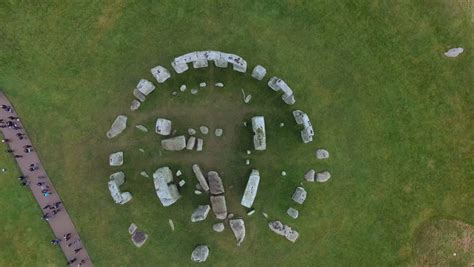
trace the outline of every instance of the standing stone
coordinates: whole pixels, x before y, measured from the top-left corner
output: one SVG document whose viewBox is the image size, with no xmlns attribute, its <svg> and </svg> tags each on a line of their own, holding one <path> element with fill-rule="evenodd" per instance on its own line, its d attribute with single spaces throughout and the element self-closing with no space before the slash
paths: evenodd
<svg viewBox="0 0 474 267">
<path fill-rule="evenodd" d="M 222 88 L 224 87 L 224 84 L 220 82 L 216 83 L 215 82 L 215 87 Z"/>
<path fill-rule="evenodd" d="M 118 115 L 120 116 L 117 116 L 110 128 L 106 134 L 107 138 L 113 138 L 117 136 L 123 132 L 126 129 L 127 117 L 123 115 Z"/>
<path fill-rule="evenodd" d="M 252 117 L 252 128 L 254 132 L 254 134 L 253 141 L 255 150 L 261 151 L 266 150 L 266 136 L 265 125 L 265 121 L 263 116 L 254 116 L 256 117 Z"/>
<path fill-rule="evenodd" d="M 148 129 L 143 125 L 136 125 L 135 127 L 139 130 L 143 132 L 148 132 Z"/>
<path fill-rule="evenodd" d="M 300 187 L 297 187 L 292 197 L 292 198 L 295 202 L 299 204 L 303 204 L 306 198 L 307 194 L 307 193 L 304 188 Z"/>
<path fill-rule="evenodd" d="M 218 232 L 219 232 L 219 233 L 224 231 L 225 227 L 223 223 L 217 223 L 212 226 L 213 231 Z"/>
<path fill-rule="evenodd" d="M 178 184 L 180 187 L 183 187 L 185 184 L 186 183 L 185 180 L 180 180 Z"/>
<path fill-rule="evenodd" d="M 203 139 L 199 138 L 198 137 L 197 142 L 196 151 L 202 151 L 203 149 Z"/>
<path fill-rule="evenodd" d="M 219 195 L 221 196 L 211 196 L 210 199 L 212 209 L 217 219 L 222 220 L 226 219 L 227 215 L 227 210 L 226 203 L 224 195 Z"/>
<path fill-rule="evenodd" d="M 133 100 L 132 101 L 130 106 L 130 110 L 133 111 L 134 111 L 138 110 L 139 106 L 140 108 L 141 102 L 135 99 Z"/>
<path fill-rule="evenodd" d="M 146 100 L 146 96 L 137 89 L 134 89 L 133 92 L 133 96 L 139 100 L 140 102 L 144 102 Z"/>
<path fill-rule="evenodd" d="M 182 136 L 172 137 L 174 138 L 165 139 L 161 141 L 161 145 L 164 150 L 171 151 L 180 151 L 186 148 L 186 140 L 185 136 L 181 135 Z"/>
<path fill-rule="evenodd" d="M 279 125 L 280 127 L 284 127 L 285 125 L 282 121 Z"/>
<path fill-rule="evenodd" d="M 135 231 L 133 235 L 132 236 L 132 241 L 135 246 L 139 248 L 144 245 L 144 244 L 148 238 L 148 235 L 143 232 L 139 231 Z"/>
<path fill-rule="evenodd" d="M 198 89 L 194 88 L 191 89 L 191 94 L 196 95 L 198 93 Z"/>
<path fill-rule="evenodd" d="M 245 224 L 243 220 L 244 219 L 230 219 L 229 222 L 230 227 L 237 241 L 237 245 L 240 246 L 240 244 L 244 241 L 246 232 L 245 229 Z"/>
<path fill-rule="evenodd" d="M 202 88 L 203 88 L 207 86 L 208 85 L 204 82 L 202 82 L 198 85 Z"/>
<path fill-rule="evenodd" d="M 193 164 L 192 168 L 195 175 L 200 185 L 205 192 L 209 191 L 209 186 L 198 164 Z"/>
<path fill-rule="evenodd" d="M 328 171 L 324 171 L 319 173 L 316 175 L 316 181 L 322 183 L 327 182 L 331 177 L 330 173 Z"/>
<path fill-rule="evenodd" d="M 194 147 L 196 142 L 196 138 L 193 136 L 192 136 L 188 139 L 186 147 L 187 150 L 192 150 Z"/>
<path fill-rule="evenodd" d="M 165 207 L 169 206 L 173 204 L 181 197 L 179 193 L 176 185 L 172 183 L 173 181 L 173 174 L 169 167 L 164 167 L 157 169 L 153 175 L 153 179 L 155 188 L 156 189 L 156 193 L 162 204 Z"/>
<path fill-rule="evenodd" d="M 199 245 L 201 246 L 197 246 L 193 251 L 191 256 L 191 260 L 194 262 L 199 262 L 197 263 L 205 262 L 207 259 L 209 255 L 209 247 L 204 245 Z"/>
<path fill-rule="evenodd" d="M 312 169 L 310 170 L 304 175 L 304 179 L 309 182 L 314 182 L 315 178 L 315 171 L 316 170 Z"/>
<path fill-rule="evenodd" d="M 200 126 L 200 128 L 199 128 L 201 133 L 205 135 L 207 135 L 209 131 L 209 128 L 206 126 Z"/>
<path fill-rule="evenodd" d="M 250 160 L 248 159 L 247 158 L 245 163 L 247 166 L 250 165 Z"/>
<path fill-rule="evenodd" d="M 229 213 L 227 217 L 228 219 L 232 219 L 234 216 L 234 214 L 233 213 Z"/>
<path fill-rule="evenodd" d="M 289 209 L 288 207 L 287 214 L 294 219 L 297 219 L 299 215 L 299 211 L 291 207 Z"/>
<path fill-rule="evenodd" d="M 459 48 L 454 48 L 450 49 L 446 52 L 444 54 L 445 56 L 453 58 L 459 56 L 462 52 L 463 54 L 464 49 L 461 47 L 457 47 Z"/>
<path fill-rule="evenodd" d="M 158 118 L 155 125 L 155 132 L 160 135 L 167 136 L 171 134 L 172 128 L 172 121 L 164 118 Z"/>
<path fill-rule="evenodd" d="M 255 66 L 252 72 L 252 76 L 254 79 L 261 80 L 265 77 L 267 71 L 266 70 L 263 66 L 259 65 L 258 65 L 256 66 Z"/>
<path fill-rule="evenodd" d="M 214 133 L 216 137 L 221 137 L 223 134 L 223 129 L 219 128 L 217 128 L 216 130 L 215 128 L 215 133 Z"/>
<path fill-rule="evenodd" d="M 202 221 L 206 219 L 210 210 L 210 205 L 199 205 L 197 209 L 192 213 L 191 218 L 191 222 L 197 222 Z"/>
<path fill-rule="evenodd" d="M 287 175 L 286 171 L 282 171 L 281 174 L 281 176 L 286 176 Z"/>
<path fill-rule="evenodd" d="M 182 92 L 185 92 L 187 90 L 187 86 L 183 84 L 184 85 L 181 85 L 179 90 Z"/>
<path fill-rule="evenodd" d="M 123 152 L 118 152 L 110 154 L 109 159 L 109 165 L 112 166 L 122 166 L 123 164 Z"/>
<path fill-rule="evenodd" d="M 224 187 L 222 181 L 222 179 L 220 178 L 218 173 L 214 171 L 210 171 L 209 173 L 208 171 L 208 177 L 210 192 L 213 195 L 217 195 L 222 194 L 225 192 Z"/>
<path fill-rule="evenodd" d="M 323 149 L 318 149 L 316 152 L 316 158 L 319 159 L 325 159 L 329 158 L 329 152 L 327 150 Z"/>
<path fill-rule="evenodd" d="M 141 79 L 137 85 L 136 89 L 144 95 L 146 96 L 151 93 L 151 92 L 155 90 L 156 87 L 153 84 L 153 83 L 145 79 Z"/>
<path fill-rule="evenodd" d="M 158 83 L 163 83 L 172 76 L 171 75 L 169 71 L 169 70 L 162 66 L 156 66 L 150 70 L 153 76 L 154 76 Z"/>
<path fill-rule="evenodd" d="M 259 171 L 254 169 L 253 169 L 250 174 L 244 193 L 241 200 L 241 205 L 248 208 L 251 208 L 257 194 L 260 178 Z"/>
<path fill-rule="evenodd" d="M 188 134 L 191 135 L 195 135 L 196 134 L 196 130 L 192 128 L 189 128 L 188 130 Z"/>
</svg>

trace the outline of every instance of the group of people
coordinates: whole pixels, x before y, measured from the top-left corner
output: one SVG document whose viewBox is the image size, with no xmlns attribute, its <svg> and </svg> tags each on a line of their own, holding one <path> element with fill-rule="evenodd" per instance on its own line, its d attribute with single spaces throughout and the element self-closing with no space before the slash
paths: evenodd
<svg viewBox="0 0 474 267">
<path fill-rule="evenodd" d="M 26 139 L 26 134 L 22 132 L 22 128 L 19 122 L 20 118 L 13 116 L 8 116 L 8 120 L 0 118 L 0 128 L 9 128 L 18 131 L 15 135 L 20 140 Z M 48 204 L 43 207 L 43 212 L 42 219 L 48 221 L 56 216 L 62 211 L 61 207 L 62 201 L 58 201 L 53 203 Z M 79 238 L 71 242 L 72 233 L 68 233 L 63 236 L 63 240 L 58 238 L 51 241 L 51 244 L 58 245 L 63 241 L 70 241 L 67 245 L 67 247 L 73 247 L 76 256 L 82 249 Z M 37 184 L 34 184 L 40 188 L 43 197 L 47 197 L 53 194 L 47 182 L 42 180 L 47 177 L 44 175 L 38 175 L 37 179 L 30 181 Z M 12 154 L 16 158 L 23 158 L 25 154 L 33 152 L 33 148 L 31 144 L 25 144 L 20 151 L 14 151 L 11 147 L 5 151 Z M 30 186 L 30 182 L 28 175 L 22 175 L 17 178 L 22 186 Z M 68 266 L 77 263 L 77 267 L 85 264 L 86 260 L 83 259 L 77 262 L 79 260 L 75 257 L 67 261 Z M 27 169 L 35 176 L 35 172 L 40 169 L 40 163 L 31 163 Z M 13 110 L 11 106 L 4 105 L 0 105 L 0 108 L 8 112 L 13 113 Z M 0 141 L 3 143 L 11 143 L 10 139 L 5 138 Z M 6 171 L 6 169 L 2 169 L 2 171 Z"/>
</svg>

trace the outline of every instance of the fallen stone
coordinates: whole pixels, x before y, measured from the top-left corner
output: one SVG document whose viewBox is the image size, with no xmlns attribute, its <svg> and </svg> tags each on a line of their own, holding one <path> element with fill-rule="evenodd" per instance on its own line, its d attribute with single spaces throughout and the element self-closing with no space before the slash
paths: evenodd
<svg viewBox="0 0 474 267">
<path fill-rule="evenodd" d="M 137 225 L 134 223 L 133 223 L 129 226 L 128 231 L 130 235 L 133 235 L 137 229 Z"/>
<path fill-rule="evenodd" d="M 178 94 L 178 92 L 176 91 L 174 91 L 170 94 L 173 96 L 177 96 Z"/>
<path fill-rule="evenodd" d="M 198 89 L 194 88 L 191 89 L 191 94 L 196 95 L 198 93 Z"/>
<path fill-rule="evenodd" d="M 199 205 L 197 209 L 192 213 L 191 218 L 191 222 L 197 222 L 202 221 L 206 219 L 210 210 L 210 205 Z"/>
<path fill-rule="evenodd" d="M 299 215 L 299 211 L 291 207 L 289 209 L 288 207 L 287 214 L 294 219 L 297 219 Z"/>
<path fill-rule="evenodd" d="M 216 137 L 221 137 L 223 134 L 223 129 L 219 128 L 216 128 L 214 133 Z"/>
<path fill-rule="evenodd" d="M 250 95 L 246 95 L 246 97 L 244 99 L 244 103 L 246 104 L 250 103 L 251 99 L 252 99 L 252 95 L 248 94 Z"/>
<path fill-rule="evenodd" d="M 464 49 L 461 47 L 457 47 L 459 48 L 452 48 L 448 50 L 448 51 L 444 53 L 445 56 L 453 58 L 459 56 L 462 52 L 463 54 Z"/>
<path fill-rule="evenodd" d="M 199 245 L 201 246 L 197 246 L 193 251 L 191 256 L 191 260 L 194 262 L 199 262 L 197 263 L 205 262 L 207 259 L 209 255 L 209 247 L 204 245 Z"/>
<path fill-rule="evenodd" d="M 165 136 L 170 135 L 170 134 L 172 130 L 172 121 L 164 118 L 158 118 L 155 125 L 155 132 L 158 134 Z"/>
<path fill-rule="evenodd" d="M 198 181 L 203 190 L 207 192 L 210 189 L 208 184 L 198 164 L 193 164 L 192 168 L 196 178 L 197 178 Z"/>
<path fill-rule="evenodd" d="M 187 150 L 192 150 L 194 147 L 196 142 L 196 138 L 193 136 L 192 136 L 188 139 L 186 147 Z"/>
<path fill-rule="evenodd" d="M 146 171 L 141 171 L 140 174 L 142 176 L 148 178 L 150 177 L 147 173 Z"/>
<path fill-rule="evenodd" d="M 316 170 L 312 169 L 310 170 L 304 175 L 304 179 L 309 182 L 314 182 L 315 178 L 315 171 Z"/>
<path fill-rule="evenodd" d="M 252 128 L 254 132 L 254 134 L 253 141 L 255 150 L 261 151 L 266 150 L 266 137 L 265 124 L 264 117 L 262 116 L 254 116 L 256 117 L 252 117 Z"/>
<path fill-rule="evenodd" d="M 179 169 L 176 173 L 176 177 L 177 175 L 178 177 L 182 175 L 182 171 L 180 170 Z"/>
<path fill-rule="evenodd" d="M 223 88 L 224 86 L 224 84 L 220 82 L 216 83 L 215 82 L 215 86 L 219 88 Z"/>
<path fill-rule="evenodd" d="M 207 176 L 209 184 L 210 192 L 213 195 L 217 195 L 222 194 L 225 192 L 224 187 L 222 181 L 222 179 L 220 178 L 218 173 L 214 171 L 210 171 Z"/>
<path fill-rule="evenodd" d="M 169 224 L 169 225 L 172 231 L 176 230 L 175 229 L 174 223 L 172 219 L 170 219 L 168 220 Z"/>
<path fill-rule="evenodd" d="M 266 218 L 268 218 L 269 217 L 267 213 L 263 212 L 262 211 L 262 215 Z"/>
<path fill-rule="evenodd" d="M 299 204 L 303 204 L 306 198 L 307 194 L 307 193 L 304 188 L 300 187 L 297 187 L 292 197 L 292 198 L 295 202 Z"/>
<path fill-rule="evenodd" d="M 148 132 L 148 130 L 145 126 L 141 125 L 136 125 L 135 127 L 139 130 L 143 132 Z"/>
<path fill-rule="evenodd" d="M 247 166 L 250 165 L 250 160 L 248 158 L 245 163 Z"/>
<path fill-rule="evenodd" d="M 182 85 L 181 85 L 179 90 L 182 92 L 185 92 L 187 90 L 187 86 L 184 84 Z"/>
<path fill-rule="evenodd" d="M 249 155 L 251 154 L 251 150 L 247 150 L 246 152 L 248 156 Z"/>
<path fill-rule="evenodd" d="M 249 216 L 253 215 L 256 211 L 254 210 L 256 209 L 254 209 L 250 210 L 247 214 Z"/>
<path fill-rule="evenodd" d="M 258 65 L 256 66 L 255 66 L 252 72 L 252 76 L 254 79 L 261 80 L 265 77 L 267 71 L 266 70 L 263 66 L 259 65 Z"/>
<path fill-rule="evenodd" d="M 199 128 L 201 133 L 205 135 L 207 135 L 209 131 L 209 128 L 206 126 L 200 126 L 200 128 Z"/>
<path fill-rule="evenodd" d="M 253 169 L 250 174 L 249 178 L 241 200 L 241 205 L 248 208 L 251 208 L 257 194 L 260 179 L 260 175 L 258 170 Z"/>
<path fill-rule="evenodd" d="M 121 133 L 126 129 L 127 117 L 123 115 L 118 115 L 120 116 L 117 116 L 112 125 L 106 134 L 107 138 L 113 138 L 117 136 Z"/>
<path fill-rule="evenodd" d="M 201 191 L 197 190 L 196 190 L 193 192 L 197 195 L 201 195 L 203 193 Z"/>
<path fill-rule="evenodd" d="M 240 246 L 240 244 L 244 241 L 246 232 L 245 229 L 245 224 L 243 220 L 244 219 L 231 219 L 233 220 L 229 220 L 229 224 L 232 231 L 237 241 L 237 245 Z"/>
<path fill-rule="evenodd" d="M 196 130 L 192 128 L 189 128 L 188 130 L 188 134 L 191 135 L 195 135 L 196 134 Z"/>
<path fill-rule="evenodd" d="M 151 93 L 151 92 L 155 90 L 156 87 L 153 84 L 153 83 L 145 79 L 141 79 L 137 85 L 136 89 L 141 93 L 146 96 Z"/>
<path fill-rule="evenodd" d="M 134 89 L 133 92 L 133 96 L 139 100 L 140 102 L 144 102 L 146 100 L 146 96 L 139 91 L 140 90 Z"/>
<path fill-rule="evenodd" d="M 224 231 L 225 227 L 223 223 L 217 223 L 212 226 L 213 231 L 218 232 L 219 232 L 219 233 Z"/>
<path fill-rule="evenodd" d="M 323 149 L 318 149 L 316 152 L 316 158 L 319 159 L 325 159 L 329 158 L 329 152 L 327 150 Z"/>
<path fill-rule="evenodd" d="M 285 125 L 282 121 L 279 125 L 280 127 L 284 127 Z"/>
<path fill-rule="evenodd" d="M 316 181 L 322 183 L 327 182 L 331 177 L 330 173 L 328 171 L 325 171 L 317 173 L 316 177 Z"/>
<path fill-rule="evenodd" d="M 203 88 L 207 86 L 208 85 L 204 82 L 202 82 L 198 85 L 202 88 Z"/>
<path fill-rule="evenodd" d="M 135 231 L 133 235 L 132 236 L 132 241 L 135 246 L 139 248 L 142 247 L 148 238 L 148 235 L 143 232 L 139 231 Z"/>
<path fill-rule="evenodd" d="M 217 219 L 222 220 L 226 219 L 227 215 L 227 210 L 225 198 L 223 195 L 219 195 L 221 196 L 211 196 L 210 199 L 212 209 Z"/>
<path fill-rule="evenodd" d="M 227 217 L 227 219 L 231 219 L 235 216 L 234 215 L 233 213 L 229 213 Z"/>
<path fill-rule="evenodd" d="M 138 150 L 143 153 L 145 152 L 144 149 L 140 148 Z"/>
<path fill-rule="evenodd" d="M 269 224 L 268 225 L 271 230 L 277 234 L 283 236 L 288 240 L 294 243 L 298 238 L 299 237 L 299 233 L 295 230 L 294 230 L 290 227 L 286 225 L 284 225 L 279 221 L 272 221 L 274 222 L 269 222 Z"/>
<path fill-rule="evenodd" d="M 130 106 L 130 110 L 132 111 L 134 111 L 138 110 L 141 104 L 141 102 L 135 99 L 133 100 L 132 101 Z"/>
<path fill-rule="evenodd" d="M 281 176 L 286 176 L 287 175 L 286 171 L 282 171 L 281 174 Z"/>
<path fill-rule="evenodd" d="M 198 137 L 197 142 L 196 151 L 202 151 L 203 149 L 203 139 L 199 138 Z"/>
<path fill-rule="evenodd" d="M 123 152 L 118 152 L 110 154 L 109 158 L 109 162 L 110 166 L 122 166 L 123 164 Z"/>
<path fill-rule="evenodd" d="M 161 141 L 161 145 L 164 150 L 171 151 L 180 151 L 186 148 L 186 140 L 185 136 L 181 135 L 182 136 L 172 137 L 174 138 L 165 139 Z"/>
<path fill-rule="evenodd" d="M 183 187 L 185 184 L 186 183 L 185 180 L 180 180 L 178 184 L 180 187 Z"/>
<path fill-rule="evenodd" d="M 202 186 L 198 183 L 195 185 L 195 188 L 198 190 L 203 190 Z"/>
</svg>

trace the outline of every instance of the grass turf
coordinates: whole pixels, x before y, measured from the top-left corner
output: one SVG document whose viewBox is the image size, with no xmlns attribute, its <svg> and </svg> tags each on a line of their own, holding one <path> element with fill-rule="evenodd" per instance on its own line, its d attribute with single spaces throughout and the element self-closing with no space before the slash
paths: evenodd
<svg viewBox="0 0 474 267">
<path fill-rule="evenodd" d="M 189 254 L 196 243 L 207 243 L 211 248 L 210 265 L 381 265 L 414 264 L 413 240 L 417 228 L 431 218 L 450 217 L 473 223 L 472 114 L 472 6 L 469 2 L 427 1 L 410 2 L 358 1 L 337 2 L 331 1 L 229 1 L 51 2 L 0 2 L 0 85 L 17 108 L 96 265 L 185 265 L 190 263 Z M 247 237 L 242 246 L 237 248 L 230 232 L 218 235 L 209 230 L 213 220 L 191 225 L 189 217 L 193 209 L 207 199 L 192 195 L 190 163 L 196 161 L 204 166 L 221 171 L 232 211 L 242 216 L 245 212 L 238 204 L 248 171 L 243 154 L 250 141 L 250 132 L 240 127 L 241 121 L 256 113 L 267 115 L 269 149 L 266 153 L 251 155 L 252 164 L 262 172 L 261 187 L 255 205 L 259 213 L 246 220 Z M 290 113 L 292 107 L 287 106 L 261 82 L 228 70 L 210 69 L 190 71 L 171 80 L 154 92 L 136 115 L 128 111 L 132 89 L 140 78 L 150 78 L 149 69 L 158 64 L 168 66 L 173 57 L 192 50 L 211 49 L 237 53 L 247 59 L 250 65 L 263 64 L 271 75 L 280 76 L 295 90 L 298 107 L 308 113 L 316 129 L 316 140 L 310 145 L 301 144 Z M 202 124 L 223 125 L 226 134 L 220 143 L 212 141 L 203 154 L 159 154 L 158 138 L 152 134 L 143 135 L 131 126 L 121 137 L 106 141 L 105 132 L 118 113 L 130 114 L 130 124 L 143 123 L 150 127 L 157 115 L 172 117 L 181 129 Z M 183 199 L 170 208 L 163 208 L 154 194 L 151 181 L 137 175 L 143 168 L 150 172 L 166 164 L 184 169 L 188 182 Z M 135 194 L 132 202 L 124 206 L 113 205 L 106 186 L 107 176 L 115 170 L 107 166 L 108 153 L 117 150 L 125 150 L 127 182 L 123 188 Z M 328 184 L 305 185 L 310 195 L 300 210 L 301 217 L 295 222 L 285 215 L 293 191 L 308 168 L 329 169 L 334 177 Z M 15 218 L 13 193 L 27 198 L 19 185 L 1 180 L 8 193 L 0 195 L 7 227 L 24 224 L 33 229 L 43 227 L 31 203 L 29 220 Z M 10 252 L 0 258 L 1 265 L 28 264 L 40 250 L 49 255 L 51 263 L 64 259 L 49 247 L 45 229 L 29 233 L 37 249 L 26 250 L 21 258 Z M 268 231 L 261 210 L 294 226 L 301 234 L 301 239 L 294 245 Z M 224 81 L 226 89 L 210 89 L 194 97 L 171 98 L 170 93 L 183 82 L 196 85 L 201 81 Z M 126 229 L 132 221 L 149 234 L 150 239 L 141 250 L 132 247 Z M 441 53 L 452 46 L 463 46 L 467 51 L 455 60 L 445 58 Z M 316 161 L 313 154 L 317 147 L 327 147 L 332 157 L 326 162 Z M 2 232 L 3 241 L 10 247 L 22 247 L 25 241 Z M 255 97 L 250 107 L 240 104 L 240 88 L 244 88 Z M 168 218 L 174 219 L 177 230 L 172 233 L 168 226 Z M 278 175 L 283 168 L 290 174 L 285 179 Z M 279 121 L 286 121 L 287 128 L 277 128 Z M 147 150 L 146 156 L 137 151 L 139 146 Z M 5 179 L 15 179 L 10 172 Z"/>
</svg>

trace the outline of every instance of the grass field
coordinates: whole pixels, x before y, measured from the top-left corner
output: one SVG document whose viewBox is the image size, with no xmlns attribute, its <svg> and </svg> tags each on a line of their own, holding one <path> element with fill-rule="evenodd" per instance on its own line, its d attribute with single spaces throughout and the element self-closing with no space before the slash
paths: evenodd
<svg viewBox="0 0 474 267">
<path fill-rule="evenodd" d="M 1 1 L 0 9 L 0 87 L 15 105 L 96 266 L 180 266 L 192 264 L 189 257 L 194 245 L 204 243 L 211 247 L 211 255 L 206 264 L 216 266 L 377 266 L 418 264 L 416 246 L 420 227 L 440 218 L 454 219 L 472 225 L 474 221 L 473 138 L 473 4 L 469 1 L 436 1 L 57 1 L 39 2 Z M 219 235 L 211 231 L 212 215 L 203 223 L 191 224 L 189 218 L 194 208 L 208 200 L 193 194 L 194 178 L 191 174 L 191 163 L 198 162 L 207 170 L 218 170 L 223 178 L 230 208 L 236 215 L 246 215 L 239 202 L 250 168 L 244 164 L 251 137 L 250 131 L 240 125 L 255 114 L 266 115 L 269 150 L 251 155 L 252 166 L 260 170 L 262 179 L 255 205 L 257 212 L 253 217 L 244 216 L 248 236 L 239 248 L 229 230 Z M 29 193 L 15 183 L 16 172 L 12 160 L 3 155 L 0 163 L 12 171 L 0 175 L 1 239 L 0 265 L 62 265 L 66 260 L 48 243 L 52 237 Z M 267 78 L 279 75 L 294 89 L 297 103 L 294 107 L 286 106 L 265 84 L 233 71 L 212 68 L 189 71 L 173 78 L 157 89 L 136 114 L 129 111 L 132 90 L 140 78 L 153 79 L 148 70 L 158 64 L 168 67 L 174 57 L 190 51 L 207 49 L 236 53 L 247 60 L 251 69 L 258 63 L 268 68 Z M 219 141 L 207 136 L 208 144 L 204 153 L 159 153 L 159 137 L 152 133 L 144 134 L 133 128 L 134 124 L 144 124 L 151 128 L 158 115 L 175 120 L 179 131 L 204 124 L 225 129 L 224 137 Z M 154 193 L 152 181 L 138 175 L 141 170 L 151 172 L 164 165 L 183 169 L 188 182 L 178 203 L 164 209 Z M 126 191 L 131 191 L 135 199 L 123 206 L 114 204 L 107 189 L 108 175 L 117 170 L 107 166 L 108 155 L 117 150 L 125 151 Z M 333 177 L 327 184 L 304 184 L 309 197 L 300 209 L 300 217 L 295 222 L 284 213 L 292 203 L 290 196 L 309 168 L 331 171 Z M 295 107 L 309 113 L 316 131 L 314 143 L 303 145 L 290 113 Z M 262 211 L 293 226 L 302 236 L 293 244 L 270 232 Z M 172 98 L 170 93 L 183 83 L 196 86 L 201 81 L 226 83 L 223 89 L 209 88 L 195 96 L 186 95 Z M 129 129 L 116 139 L 106 140 L 105 133 L 117 114 L 129 114 Z M 132 221 L 151 236 L 142 249 L 134 248 L 126 230 Z M 462 46 L 466 50 L 458 59 L 448 59 L 441 54 L 449 48 Z M 459 252 L 460 260 L 447 262 L 466 266 L 474 261 L 473 251 Z M 321 146 L 330 150 L 331 158 L 325 162 L 315 160 L 314 151 Z M 253 95 L 253 103 L 244 106 L 240 97 L 240 87 Z M 173 219 L 177 230 L 171 233 L 167 219 Z M 288 176 L 280 177 L 281 170 L 287 170 Z M 138 151 L 139 146 L 146 150 L 145 155 Z M 282 120 L 288 127 L 278 128 Z"/>
</svg>

